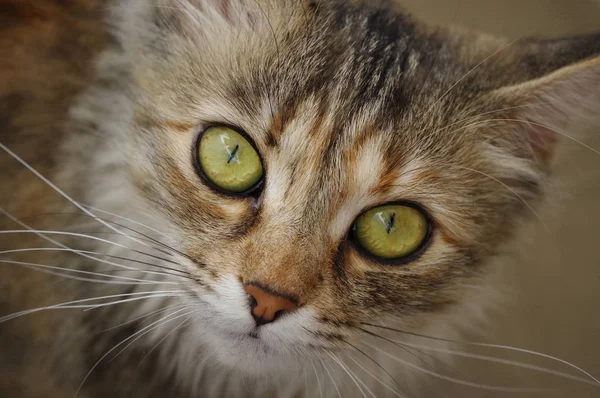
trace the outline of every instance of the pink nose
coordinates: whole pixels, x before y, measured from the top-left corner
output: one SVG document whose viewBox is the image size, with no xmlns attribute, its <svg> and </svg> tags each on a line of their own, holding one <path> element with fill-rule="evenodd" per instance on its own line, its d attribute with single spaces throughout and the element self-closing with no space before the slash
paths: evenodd
<svg viewBox="0 0 600 398">
<path fill-rule="evenodd" d="M 294 311 L 298 306 L 293 300 L 286 298 L 274 292 L 268 291 L 260 287 L 253 285 L 245 285 L 244 290 L 252 297 L 251 308 L 251 313 L 256 322 L 257 326 L 273 322 L 275 320 L 284 313 Z"/>
</svg>

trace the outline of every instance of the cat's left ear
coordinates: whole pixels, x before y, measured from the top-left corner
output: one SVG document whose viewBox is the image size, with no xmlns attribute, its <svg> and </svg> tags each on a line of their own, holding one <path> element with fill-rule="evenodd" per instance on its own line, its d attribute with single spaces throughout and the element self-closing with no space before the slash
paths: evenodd
<svg viewBox="0 0 600 398">
<path fill-rule="evenodd" d="M 594 127 L 600 127 L 600 54 L 582 57 L 580 53 L 572 55 L 576 59 L 574 63 L 561 66 L 541 76 L 520 84 L 501 88 L 492 93 L 494 97 L 511 108 L 506 119 L 519 132 L 526 136 L 535 156 L 546 166 L 555 148 L 555 144 L 560 136 L 571 137 L 578 132 Z M 549 59 L 541 68 L 552 68 L 552 64 L 556 65 L 556 60 Z M 600 47 L 600 36 L 596 36 L 599 41 L 594 45 Z M 593 47 L 586 50 L 594 51 Z"/>
</svg>

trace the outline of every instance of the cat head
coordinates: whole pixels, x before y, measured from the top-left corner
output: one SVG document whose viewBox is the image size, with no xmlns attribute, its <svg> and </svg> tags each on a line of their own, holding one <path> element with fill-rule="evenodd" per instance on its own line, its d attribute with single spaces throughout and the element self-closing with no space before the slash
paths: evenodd
<svg viewBox="0 0 600 398">
<path fill-rule="evenodd" d="M 118 136 L 124 146 L 133 183 L 154 211 L 167 221 L 177 249 L 186 255 L 181 264 L 198 279 L 186 286 L 198 314 L 191 328 L 203 331 L 190 343 L 210 347 L 223 365 L 257 373 L 271 371 L 297 355 L 326 355 L 327 350 L 348 349 L 363 325 L 395 321 L 414 326 L 426 324 L 429 314 L 442 312 L 465 301 L 465 285 L 473 283 L 514 234 L 520 221 L 535 217 L 535 205 L 542 199 L 556 143 L 584 125 L 597 125 L 600 96 L 600 35 L 549 41 L 526 39 L 511 42 L 457 31 L 427 28 L 397 10 L 339 1 L 228 0 L 125 1 L 119 10 L 121 42 L 131 65 L 133 126 Z"/>
</svg>

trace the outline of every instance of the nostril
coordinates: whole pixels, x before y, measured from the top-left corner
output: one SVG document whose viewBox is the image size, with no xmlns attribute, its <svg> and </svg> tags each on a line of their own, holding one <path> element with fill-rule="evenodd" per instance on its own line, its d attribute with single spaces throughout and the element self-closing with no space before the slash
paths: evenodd
<svg viewBox="0 0 600 398">
<path fill-rule="evenodd" d="M 250 308 L 250 310 L 253 310 L 257 305 L 257 301 L 255 297 L 249 294 L 248 295 L 249 302 Z"/>
<path fill-rule="evenodd" d="M 287 313 L 289 311 L 285 310 L 279 310 L 274 313 L 274 320 L 276 320 Z"/>
</svg>

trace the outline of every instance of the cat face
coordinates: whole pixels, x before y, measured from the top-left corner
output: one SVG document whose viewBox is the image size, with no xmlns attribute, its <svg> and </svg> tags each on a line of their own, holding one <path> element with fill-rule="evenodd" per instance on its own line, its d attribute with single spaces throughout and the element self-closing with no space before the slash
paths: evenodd
<svg viewBox="0 0 600 398">
<path fill-rule="evenodd" d="M 512 44 L 486 37 L 430 30 L 391 10 L 321 2 L 164 0 L 157 8 L 141 2 L 123 5 L 122 43 L 132 65 L 135 124 L 118 138 L 129 153 L 131 180 L 153 210 L 167 220 L 178 249 L 187 257 L 181 264 L 198 279 L 187 286 L 191 300 L 199 309 L 195 325 L 204 332 L 190 344 L 208 345 L 224 365 L 258 373 L 279 369 L 282 360 L 297 355 L 326 355 L 327 350 L 348 348 L 363 324 L 392 321 L 423 325 L 429 315 L 462 303 L 466 284 L 475 283 L 488 262 L 502 251 L 520 221 L 536 214 L 533 207 L 542 196 L 556 136 L 566 127 L 592 120 L 599 99 L 600 67 L 598 58 L 567 66 L 600 52 L 598 37 L 544 43 L 528 41 Z M 234 136 L 227 161 L 215 167 L 225 170 L 233 159 L 243 162 L 249 157 L 234 151 L 254 154 L 255 180 L 241 191 L 223 184 L 202 160 L 204 140 L 213 132 Z M 413 238 L 401 255 L 386 256 L 386 250 Z M 361 221 L 371 214 L 380 218 L 363 227 Z"/>
</svg>

